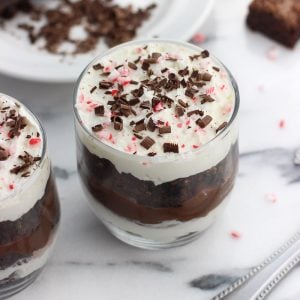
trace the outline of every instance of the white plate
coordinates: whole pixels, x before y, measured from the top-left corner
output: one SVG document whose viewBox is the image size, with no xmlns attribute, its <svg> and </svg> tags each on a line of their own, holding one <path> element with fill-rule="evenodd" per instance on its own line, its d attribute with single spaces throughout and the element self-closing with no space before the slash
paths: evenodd
<svg viewBox="0 0 300 300">
<path fill-rule="evenodd" d="M 87 54 L 64 57 L 50 54 L 35 45 L 31 45 L 28 41 L 25 32 L 15 29 L 17 24 L 21 23 L 21 17 L 16 20 L 11 22 L 5 31 L 0 30 L 0 72 L 9 75 L 20 78 L 31 80 L 47 82 L 71 82 L 76 80 L 84 68 L 95 56 L 108 48 L 103 43 L 99 43 L 98 47 L 94 51 Z M 150 18 L 138 32 L 137 39 L 143 39 L 157 37 L 165 39 L 172 39 L 186 41 L 190 39 L 206 20 L 210 13 L 213 6 L 214 0 L 138 0 L 138 7 L 144 7 L 154 2 L 158 5 Z M 133 2 L 128 0 L 119 0 L 117 2 L 123 5 Z"/>
</svg>

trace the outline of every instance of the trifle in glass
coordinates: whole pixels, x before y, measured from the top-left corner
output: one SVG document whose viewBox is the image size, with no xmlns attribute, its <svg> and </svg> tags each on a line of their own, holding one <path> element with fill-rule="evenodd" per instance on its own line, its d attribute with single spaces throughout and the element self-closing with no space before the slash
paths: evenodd
<svg viewBox="0 0 300 300">
<path fill-rule="evenodd" d="M 57 192 L 51 170 L 50 162 L 47 153 L 46 140 L 44 132 L 39 122 L 31 112 L 22 104 L 16 100 L 4 94 L 0 94 L 0 299 L 8 297 L 18 292 L 30 284 L 37 277 L 44 266 L 52 250 L 60 215 L 60 210 Z"/>
<path fill-rule="evenodd" d="M 208 51 L 189 44 L 171 41 L 149 40 L 126 43 L 114 48 L 95 59 L 84 71 L 79 79 L 75 93 L 75 121 L 76 125 L 78 169 L 89 203 L 95 213 L 113 234 L 124 242 L 143 248 L 156 249 L 182 245 L 191 241 L 212 224 L 225 207 L 235 180 L 238 164 L 238 131 L 237 116 L 239 104 L 238 87 L 227 69 L 214 57 Z"/>
</svg>

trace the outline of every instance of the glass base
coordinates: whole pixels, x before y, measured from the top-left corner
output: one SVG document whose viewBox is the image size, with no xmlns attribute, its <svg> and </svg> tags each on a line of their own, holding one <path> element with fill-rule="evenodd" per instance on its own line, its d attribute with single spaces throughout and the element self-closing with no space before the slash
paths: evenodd
<svg viewBox="0 0 300 300">
<path fill-rule="evenodd" d="M 42 270 L 43 269 L 39 269 L 30 274 L 25 277 L 21 278 L 15 278 L 12 274 L 12 276 L 4 280 L 0 281 L 0 299 L 6 299 L 18 293 L 33 283 L 40 274 Z"/>
<path fill-rule="evenodd" d="M 159 250 L 173 248 L 182 246 L 194 241 L 202 235 L 205 230 L 200 232 L 193 232 L 189 234 L 177 238 L 173 241 L 167 242 L 162 242 L 146 239 L 140 236 L 138 236 L 130 232 L 124 231 L 119 228 L 114 226 L 111 224 L 104 223 L 108 230 L 117 238 L 123 242 L 132 246 L 144 249 L 151 250 Z"/>
</svg>

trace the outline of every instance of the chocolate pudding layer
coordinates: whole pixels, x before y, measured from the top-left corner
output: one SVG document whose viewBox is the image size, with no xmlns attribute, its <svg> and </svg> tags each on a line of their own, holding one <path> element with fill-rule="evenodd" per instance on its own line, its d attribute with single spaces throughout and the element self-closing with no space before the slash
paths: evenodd
<svg viewBox="0 0 300 300">
<path fill-rule="evenodd" d="M 195 175 L 184 178 L 180 178 L 172 181 L 157 185 L 150 181 L 143 181 L 129 174 L 118 172 L 113 164 L 107 159 L 100 158 L 93 154 L 77 139 L 78 155 L 78 168 L 80 176 L 86 188 L 94 199 L 118 215 L 136 222 L 147 224 L 157 224 L 165 221 L 176 220 L 184 222 L 195 218 L 204 217 L 222 202 L 232 189 L 237 171 L 238 161 L 238 148 L 237 143 L 233 145 L 231 149 L 225 158 L 215 166 L 205 171 Z"/>
<path fill-rule="evenodd" d="M 15 221 L 8 221 L 0 222 L 0 271 L 14 264 L 21 259 L 28 258 L 33 255 L 34 252 L 45 247 L 52 237 L 56 230 L 59 221 L 60 211 L 57 192 L 52 175 L 50 176 L 46 187 L 44 196 L 25 214 L 20 218 Z"/>
</svg>

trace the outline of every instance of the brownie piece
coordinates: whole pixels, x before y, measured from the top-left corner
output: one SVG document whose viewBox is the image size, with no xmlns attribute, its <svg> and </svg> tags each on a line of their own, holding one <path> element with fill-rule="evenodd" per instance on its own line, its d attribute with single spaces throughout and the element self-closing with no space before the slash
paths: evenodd
<svg viewBox="0 0 300 300">
<path fill-rule="evenodd" d="M 288 47 L 293 48 L 297 41 L 300 36 L 300 1 L 296 0 L 254 0 L 251 4 L 249 8 L 249 13 L 247 19 L 247 24 L 252 30 L 259 31 L 273 39 Z"/>
<path fill-rule="evenodd" d="M 31 5 L 30 0 L 0 0 L 0 18 L 6 19 L 10 19 L 14 17 L 19 11 L 24 12 L 29 12 L 31 8 Z"/>
</svg>

